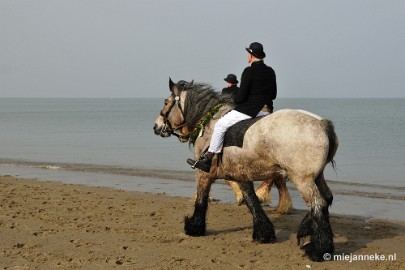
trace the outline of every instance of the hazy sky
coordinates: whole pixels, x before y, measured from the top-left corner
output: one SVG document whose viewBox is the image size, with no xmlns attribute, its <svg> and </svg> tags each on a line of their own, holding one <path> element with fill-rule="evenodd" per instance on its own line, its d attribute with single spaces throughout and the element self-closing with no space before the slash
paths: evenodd
<svg viewBox="0 0 405 270">
<path fill-rule="evenodd" d="M 265 0 L 261 1 L 209 0 L 202 1 L 180 0 L 25 0 L 0 0 L 0 97 L 164 97 L 168 95 L 168 77 L 176 81 L 182 79 L 209 83 L 219 90 L 226 85 L 223 79 L 229 73 L 235 73 L 239 78 L 247 63 L 245 47 L 254 41 L 262 42 L 267 56 L 265 62 L 275 69 L 278 83 L 279 97 L 405 97 L 405 0 L 365 0 L 307 1 Z"/>
</svg>

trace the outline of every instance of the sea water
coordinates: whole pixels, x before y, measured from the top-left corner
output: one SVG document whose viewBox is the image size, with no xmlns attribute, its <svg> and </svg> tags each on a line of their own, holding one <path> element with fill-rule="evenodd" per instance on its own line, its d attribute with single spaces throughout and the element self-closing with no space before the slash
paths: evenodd
<svg viewBox="0 0 405 270">
<path fill-rule="evenodd" d="M 161 138 L 153 133 L 154 122 L 163 106 L 163 99 L 61 99 L 25 98 L 18 99 L 2 98 L 0 102 L 0 174 L 22 175 L 45 178 L 50 175 L 55 179 L 69 179 L 68 175 L 77 179 L 86 179 L 85 184 L 94 185 L 102 178 L 109 178 L 108 185 L 115 187 L 114 180 L 125 178 L 124 182 L 134 183 L 132 187 L 119 184 L 119 188 L 137 190 L 135 183 L 146 177 L 150 183 L 159 178 L 160 184 L 150 185 L 146 191 L 166 192 L 162 181 L 169 183 L 171 192 L 180 195 L 185 195 L 179 191 L 186 185 L 194 185 L 193 172 L 184 160 L 193 155 L 188 144 L 180 143 L 175 137 Z M 337 167 L 334 171 L 329 165 L 326 170 L 325 176 L 335 194 L 345 196 L 378 200 L 392 200 L 403 203 L 405 199 L 405 99 L 276 99 L 275 110 L 286 108 L 303 109 L 320 115 L 333 121 L 339 140 L 339 148 L 335 157 Z M 230 200 L 233 195 L 229 192 L 225 200 Z M 365 215 L 374 215 L 371 209 Z M 335 204 L 339 197 L 335 195 Z"/>
</svg>

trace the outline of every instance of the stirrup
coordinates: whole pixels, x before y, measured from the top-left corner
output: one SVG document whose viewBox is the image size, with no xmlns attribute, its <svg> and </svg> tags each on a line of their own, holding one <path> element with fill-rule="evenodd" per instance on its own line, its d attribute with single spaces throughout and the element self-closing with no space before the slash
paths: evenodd
<svg viewBox="0 0 405 270">
<path fill-rule="evenodd" d="M 191 159 L 187 159 L 187 163 L 191 165 L 193 169 L 197 168 L 207 173 L 209 173 L 211 169 L 212 161 L 213 158 L 209 156 L 205 155 L 203 155 L 196 161 Z"/>
<path fill-rule="evenodd" d="M 201 154 L 199 158 L 196 160 L 194 160 L 190 158 L 189 157 L 186 161 L 190 166 L 191 164 L 191 168 L 193 169 L 197 168 L 195 167 L 199 160 L 201 160 L 204 155 L 208 152 L 208 148 L 206 148 Z"/>
<path fill-rule="evenodd" d="M 195 169 L 195 167 L 199 160 L 194 160 L 190 158 L 188 158 L 186 162 L 190 165 L 191 165 L 191 168 L 194 169 Z"/>
</svg>

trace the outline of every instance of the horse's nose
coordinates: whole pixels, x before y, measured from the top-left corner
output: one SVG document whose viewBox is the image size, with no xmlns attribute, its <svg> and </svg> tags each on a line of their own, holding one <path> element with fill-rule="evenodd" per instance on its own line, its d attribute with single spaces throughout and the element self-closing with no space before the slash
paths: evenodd
<svg viewBox="0 0 405 270">
<path fill-rule="evenodd" d="M 154 133 L 157 135 L 159 135 L 158 127 L 159 126 L 155 123 L 153 127 Z"/>
</svg>

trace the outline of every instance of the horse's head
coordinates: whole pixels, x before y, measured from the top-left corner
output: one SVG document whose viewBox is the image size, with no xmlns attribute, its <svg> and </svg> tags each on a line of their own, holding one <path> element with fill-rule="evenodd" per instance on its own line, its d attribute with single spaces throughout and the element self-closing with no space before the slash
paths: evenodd
<svg viewBox="0 0 405 270">
<path fill-rule="evenodd" d="M 164 100 L 164 106 L 156 120 L 153 128 L 155 134 L 164 137 L 168 137 L 174 135 L 178 137 L 181 142 L 187 142 L 189 138 L 188 135 L 188 127 L 185 121 L 184 111 L 184 107 L 185 97 L 187 92 L 183 91 L 189 86 L 193 84 L 193 82 L 179 81 L 176 85 L 169 77 L 169 86 L 171 95 Z"/>
</svg>

